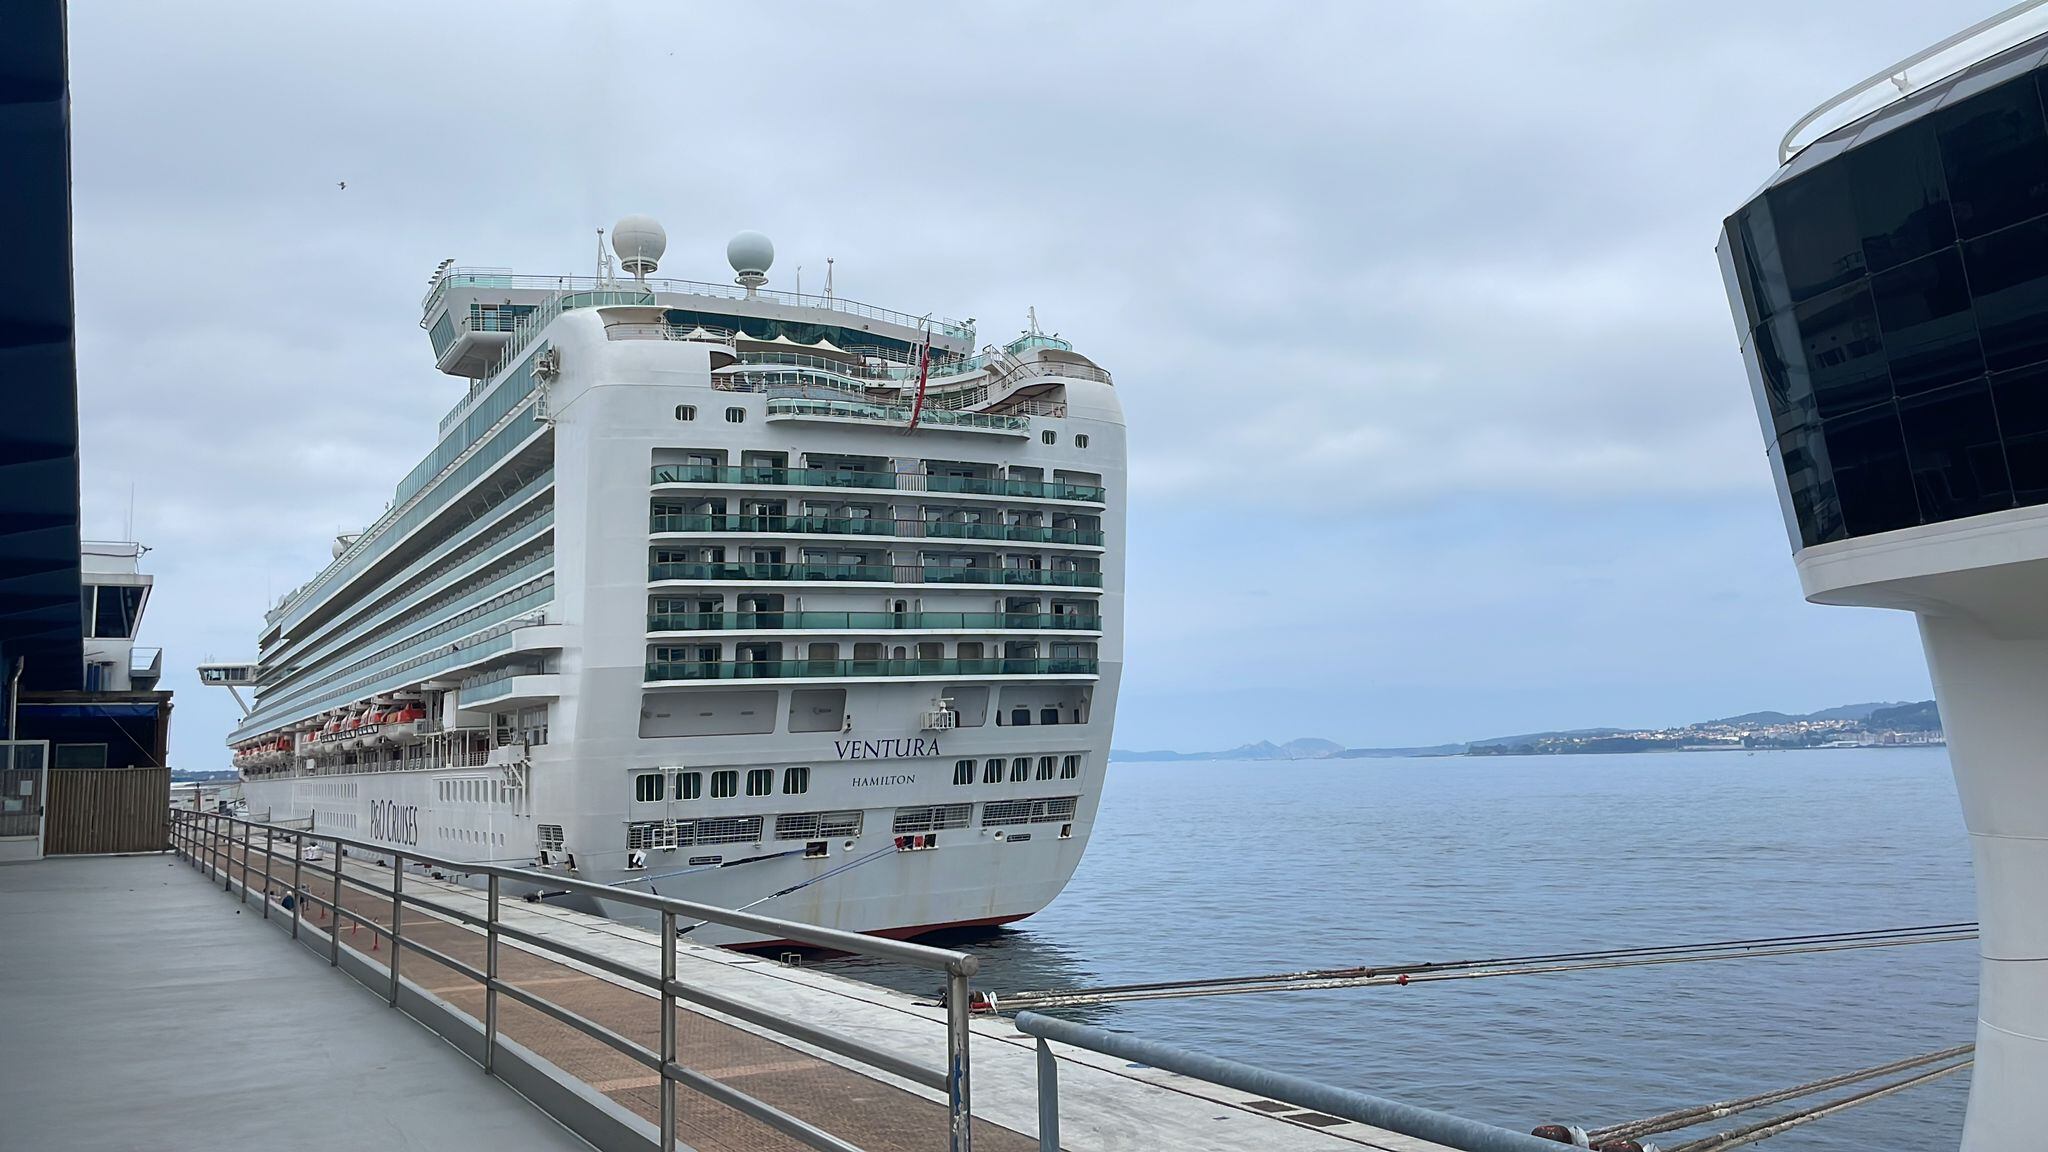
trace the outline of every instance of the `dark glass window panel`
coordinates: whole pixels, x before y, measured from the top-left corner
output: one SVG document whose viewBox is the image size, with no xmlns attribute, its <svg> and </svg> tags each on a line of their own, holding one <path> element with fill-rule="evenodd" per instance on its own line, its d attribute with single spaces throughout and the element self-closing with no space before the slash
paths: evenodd
<svg viewBox="0 0 2048 1152">
<path fill-rule="evenodd" d="M 1795 516 L 1804 547 L 1847 537 L 1836 491 L 1824 437 L 1819 426 L 1815 425 L 1780 436 L 1778 450 Z"/>
<path fill-rule="evenodd" d="M 1731 216 L 1724 223 L 1718 254 L 1722 259 L 1725 277 L 1729 279 L 1733 295 L 1738 299 L 1742 318 L 1740 325 L 1746 329 L 1753 328 L 1764 318 L 1765 308 L 1758 298 L 1747 245 L 1739 219 Z"/>
<path fill-rule="evenodd" d="M 1801 350 L 1821 416 L 1828 417 L 1846 414 L 1891 398 L 1891 385 L 1869 287 L 1859 284 L 1796 306 L 1792 315 L 1801 339 Z"/>
<path fill-rule="evenodd" d="M 1818 419 L 1811 374 L 1807 366 L 1800 336 L 1793 313 L 1787 312 L 1763 323 L 1752 334 L 1766 400 L 1771 413 L 1774 434 L 1782 435 L 1795 429 L 1812 426 Z"/>
<path fill-rule="evenodd" d="M 1847 416 L 1828 420 L 1824 426 L 1827 455 L 1847 534 L 1858 536 L 1912 526 L 1921 521 L 1895 405 L 1888 403 Z"/>
<path fill-rule="evenodd" d="M 137 586 L 101 586 L 97 589 L 96 606 L 91 635 L 97 638 L 133 638 L 144 590 Z"/>
<path fill-rule="evenodd" d="M 1845 285 L 1862 275 L 1864 268 L 1860 233 L 1849 188 L 1849 173 L 1838 163 L 1812 172 L 1770 190 L 1765 195 L 1774 221 L 1783 276 L 1792 300 L 1797 302 Z"/>
<path fill-rule="evenodd" d="M 1902 397 L 1981 377 L 1985 370 L 1960 254 L 1951 248 L 1872 277 L 1872 290 L 1895 391 Z"/>
<path fill-rule="evenodd" d="M 1790 306 L 1792 298 L 1784 276 L 1775 228 L 1768 200 L 1760 195 L 1734 217 L 1741 242 L 1739 251 L 1743 261 L 1738 268 L 1760 317 L 1778 312 Z"/>
<path fill-rule="evenodd" d="M 1851 172 L 1862 245 L 1870 270 L 1887 269 L 1953 243 L 1954 228 L 1931 123 L 1910 124 L 1856 149 L 1844 162 Z"/>
<path fill-rule="evenodd" d="M 2024 505 L 2048 502 L 2048 364 L 1992 376 L 1990 386 L 2006 452 L 2006 457 L 2016 503 Z"/>
<path fill-rule="evenodd" d="M 1900 400 L 1898 409 L 1921 515 L 1925 522 L 1938 522 L 2010 508 L 2013 496 L 1988 383 L 1981 379 L 1959 387 Z"/>
<path fill-rule="evenodd" d="M 1945 179 L 1959 236 L 1976 236 L 2048 212 L 2048 130 L 2044 130 L 2041 105 L 2034 78 L 2029 77 L 1975 96 L 1935 114 Z"/>
<path fill-rule="evenodd" d="M 1963 244 L 1964 263 L 1974 301 L 1977 322 L 1986 365 L 1993 371 L 2008 370 L 2048 360 L 2048 220 L 2034 220 Z"/>
</svg>

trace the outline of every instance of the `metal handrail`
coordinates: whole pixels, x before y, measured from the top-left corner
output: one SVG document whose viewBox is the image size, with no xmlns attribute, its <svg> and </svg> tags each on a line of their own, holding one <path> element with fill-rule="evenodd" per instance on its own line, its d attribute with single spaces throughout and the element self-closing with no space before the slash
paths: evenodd
<svg viewBox="0 0 2048 1152">
<path fill-rule="evenodd" d="M 971 1152 L 970 1036 L 971 978 L 979 969 L 975 955 L 585 881 L 548 872 L 434 856 L 397 844 L 283 826 L 277 823 L 173 808 L 170 813 L 172 850 L 235 890 L 233 844 L 241 843 L 240 900 L 248 903 L 253 859 L 260 850 L 264 860 L 263 918 L 271 917 L 270 885 L 277 880 L 277 841 L 291 844 L 291 936 L 299 938 L 303 908 L 310 901 L 329 910 L 327 953 L 330 966 L 340 965 L 340 924 L 344 918 L 389 942 L 387 1000 L 395 1009 L 400 997 L 400 957 L 408 948 L 481 984 L 485 991 L 483 1068 L 495 1075 L 500 996 L 506 996 L 658 1072 L 660 1152 L 676 1149 L 677 1086 L 686 1086 L 809 1146 L 829 1152 L 862 1152 L 859 1148 L 775 1106 L 677 1063 L 676 1013 L 679 1000 L 691 1000 L 717 1011 L 731 1011 L 752 1023 L 947 1092 L 949 1151 Z M 941 1073 L 857 1040 L 764 1010 L 736 1004 L 684 984 L 677 978 L 675 940 L 683 917 L 784 940 L 941 971 L 946 974 L 947 1068 Z M 661 918 L 662 960 L 658 981 L 571 942 L 538 937 L 501 922 L 501 896 L 506 880 L 561 894 L 575 893 L 655 911 Z M 658 992 L 662 1016 L 658 1051 L 499 976 L 500 940 L 507 937 L 525 941 L 571 961 L 607 971 Z M 403 909 L 420 907 L 485 933 L 486 963 L 480 970 L 404 934 Z M 485 916 L 434 903 L 403 887 L 408 864 L 486 879 Z M 346 848 L 390 860 L 389 924 L 344 907 L 343 884 L 374 893 L 382 891 L 345 873 Z M 333 845 L 332 867 L 307 864 L 304 850 L 306 841 Z M 315 895 L 303 879 L 306 871 L 331 878 L 328 896 Z"/>
<path fill-rule="evenodd" d="M 1050 1040 L 1347 1119 L 1466 1152 L 1557 1152 L 1560 1146 L 1552 1141 L 1437 1111 L 1310 1080 L 1123 1033 L 1023 1011 L 1014 1018 L 1019 1031 L 1036 1038 L 1040 1152 L 1059 1152 L 1057 1062 L 1048 1044 Z"/>
<path fill-rule="evenodd" d="M 1941 82 L 1988 57 L 2043 32 L 2041 21 L 2018 27 L 2006 27 L 2044 5 L 2048 0 L 2024 0 L 1854 84 L 1807 113 L 1786 132 L 1779 145 L 1781 166 L 1819 138 L 1929 86 Z M 1967 47 L 1952 59 L 1939 61 L 1932 70 L 1916 78 L 1911 71 L 1959 47 Z M 1804 131 L 1823 121 L 1828 126 L 1807 141 L 1794 143 Z M 1882 98 L 1865 107 L 1856 102 L 1874 93 Z"/>
<path fill-rule="evenodd" d="M 429 314 L 449 287 L 522 288 L 551 290 L 567 293 L 608 289 L 641 290 L 731 300 L 750 300 L 826 310 L 887 322 L 902 328 L 919 329 L 927 324 L 927 318 L 839 297 L 796 293 L 764 288 L 748 289 L 737 285 L 670 279 L 607 279 L 594 276 L 555 276 L 520 274 L 497 268 L 452 267 L 442 272 L 422 303 L 422 312 Z M 942 318 L 929 320 L 930 326 L 946 336 L 973 341 L 974 329 L 966 323 Z"/>
</svg>

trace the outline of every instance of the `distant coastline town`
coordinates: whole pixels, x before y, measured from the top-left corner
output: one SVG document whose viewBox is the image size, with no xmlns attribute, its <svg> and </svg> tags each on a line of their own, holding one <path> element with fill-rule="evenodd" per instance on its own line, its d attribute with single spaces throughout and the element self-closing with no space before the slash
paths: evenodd
<svg viewBox="0 0 2048 1152">
<path fill-rule="evenodd" d="M 1321 738 L 1302 738 L 1280 744 L 1264 741 L 1222 751 L 1200 752 L 1112 750 L 1111 760 L 1130 762 L 1200 760 L 1283 760 L 1438 756 L 1492 756 L 1630 753 L 1680 751 L 1938 746 L 1946 743 L 1934 701 L 1850 704 L 1801 715 L 1764 711 L 1665 728 L 1601 728 L 1555 731 L 1499 737 L 1463 743 L 1401 748 L 1354 748 Z"/>
</svg>

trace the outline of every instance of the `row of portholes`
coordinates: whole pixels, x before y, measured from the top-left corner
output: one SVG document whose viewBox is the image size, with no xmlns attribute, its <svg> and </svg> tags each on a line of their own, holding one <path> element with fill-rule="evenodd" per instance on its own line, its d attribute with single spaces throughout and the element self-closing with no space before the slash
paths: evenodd
<svg viewBox="0 0 2048 1152">
<path fill-rule="evenodd" d="M 500 781 L 481 779 L 450 779 L 436 782 L 438 797 L 441 801 L 456 802 L 506 803 L 510 800 L 507 786 Z"/>
<path fill-rule="evenodd" d="M 1041 442 L 1046 445 L 1053 445 L 1057 443 L 1057 432 L 1051 429 L 1041 431 Z M 1089 445 L 1089 436 L 1085 434 L 1074 434 L 1073 443 L 1076 448 L 1086 449 Z"/>
<path fill-rule="evenodd" d="M 661 772 L 639 773 L 634 780 L 634 800 L 639 803 L 663 802 L 670 797 L 668 775 Z M 674 779 L 673 799 L 683 801 L 697 800 L 703 797 L 703 772 L 676 772 Z M 774 794 L 775 773 L 774 769 L 762 768 L 747 771 L 745 783 L 745 796 L 763 796 Z M 738 769 L 711 772 L 711 798 L 728 798 L 739 794 L 740 779 Z M 800 795 L 808 792 L 811 769 L 807 766 L 791 766 L 782 771 L 782 793 L 788 795 Z"/>
<path fill-rule="evenodd" d="M 1007 761 L 1001 757 L 991 757 L 981 765 L 980 780 L 985 784 L 1008 782 L 1016 783 L 1034 779 L 1041 781 L 1056 779 L 1077 779 L 1081 775 L 1082 759 L 1080 755 L 1069 754 L 1063 757 L 1041 756 L 1034 761 L 1032 757 L 1014 757 Z M 956 760 L 953 777 L 953 785 L 969 785 L 975 782 L 977 775 L 977 762 L 973 759 Z"/>
<path fill-rule="evenodd" d="M 445 826 L 436 829 L 443 840 L 453 839 L 460 842 L 501 848 L 504 844 L 504 833 L 487 833 L 472 829 L 464 829 Z"/>
<path fill-rule="evenodd" d="M 684 404 L 675 406 L 675 418 L 679 421 L 694 421 L 697 417 L 697 409 L 695 405 Z M 725 408 L 725 421 L 731 423 L 744 423 L 746 418 L 746 408 L 737 406 Z"/>
</svg>

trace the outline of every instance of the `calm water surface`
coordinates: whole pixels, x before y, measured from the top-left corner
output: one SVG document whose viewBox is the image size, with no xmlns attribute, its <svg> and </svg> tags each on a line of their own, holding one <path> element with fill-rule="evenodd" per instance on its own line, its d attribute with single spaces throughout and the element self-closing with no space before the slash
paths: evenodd
<svg viewBox="0 0 2048 1152">
<path fill-rule="evenodd" d="M 1048 910 L 1011 928 L 952 941 L 984 957 L 977 987 L 1004 991 L 1974 920 L 1969 850 L 1943 749 L 1111 765 L 1095 836 L 1071 885 Z M 1524 1130 L 1544 1121 L 1604 1124 L 1790 1084 L 1972 1040 L 1975 1015 L 1975 943 L 1954 944 L 1366 989 L 1213 998 L 1092 1008 L 1083 1019 Z M 1770 1152 L 1953 1149 L 1959 1136 L 1968 1076 L 1959 1074 L 1769 1140 Z M 925 992 L 929 977 L 855 959 L 830 966 L 873 981 Z"/>
</svg>

